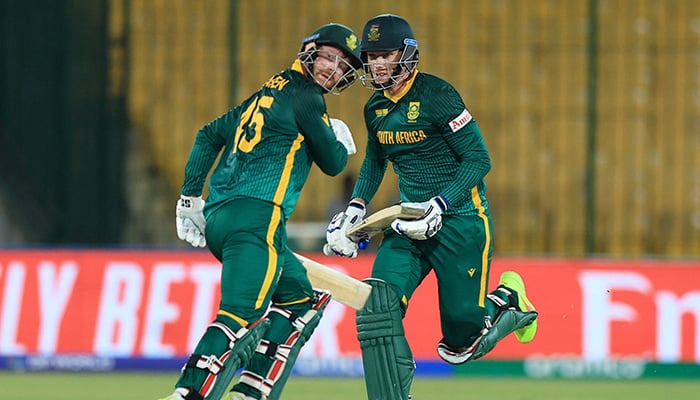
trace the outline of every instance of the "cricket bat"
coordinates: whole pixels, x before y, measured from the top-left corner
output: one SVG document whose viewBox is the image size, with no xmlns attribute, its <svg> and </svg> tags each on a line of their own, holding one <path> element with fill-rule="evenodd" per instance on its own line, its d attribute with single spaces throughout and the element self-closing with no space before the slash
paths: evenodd
<svg viewBox="0 0 700 400">
<path fill-rule="evenodd" d="M 362 309 L 366 302 L 372 288 L 365 283 L 320 263 L 296 253 L 293 254 L 300 260 L 307 271 L 307 275 L 313 287 L 320 289 L 327 290 L 331 293 L 332 299 L 357 310 Z"/>
<path fill-rule="evenodd" d="M 372 214 L 350 229 L 346 234 L 349 238 L 361 244 L 363 241 L 367 242 L 374 236 L 388 227 L 396 218 L 407 219 L 415 219 L 421 217 L 425 214 L 425 208 L 419 203 L 401 203 L 403 204 L 394 205 L 380 210 Z M 327 243 L 323 249 L 323 253 L 329 256 L 334 254 Z"/>
</svg>

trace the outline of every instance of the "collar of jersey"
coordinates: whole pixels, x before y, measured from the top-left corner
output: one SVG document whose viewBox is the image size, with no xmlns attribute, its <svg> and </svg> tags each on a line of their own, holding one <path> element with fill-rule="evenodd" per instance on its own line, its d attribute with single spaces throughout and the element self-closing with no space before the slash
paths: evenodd
<svg viewBox="0 0 700 400">
<path fill-rule="evenodd" d="M 390 95 L 386 89 L 383 93 L 386 98 L 395 103 L 397 103 L 411 88 L 419 71 L 416 68 L 404 87 L 399 93 L 394 96 Z"/>
<path fill-rule="evenodd" d="M 291 66 L 291 68 L 292 70 L 302 74 L 304 74 L 304 70 L 302 66 L 301 61 L 298 59 L 296 59 Z"/>
</svg>

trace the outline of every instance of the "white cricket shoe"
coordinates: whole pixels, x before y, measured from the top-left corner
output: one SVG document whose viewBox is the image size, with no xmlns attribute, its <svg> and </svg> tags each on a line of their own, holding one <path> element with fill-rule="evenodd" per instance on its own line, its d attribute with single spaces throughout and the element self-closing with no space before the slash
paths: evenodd
<svg viewBox="0 0 700 400">
<path fill-rule="evenodd" d="M 189 393 L 189 390 L 185 388 L 176 388 L 174 392 L 169 396 L 164 398 L 158 399 L 161 400 L 184 400 L 186 395 Z"/>
<path fill-rule="evenodd" d="M 236 391 L 230 391 L 227 396 L 224 396 L 223 400 L 259 400 L 255 398 Z M 263 400 L 264 400 L 264 395 L 262 399 Z"/>
</svg>

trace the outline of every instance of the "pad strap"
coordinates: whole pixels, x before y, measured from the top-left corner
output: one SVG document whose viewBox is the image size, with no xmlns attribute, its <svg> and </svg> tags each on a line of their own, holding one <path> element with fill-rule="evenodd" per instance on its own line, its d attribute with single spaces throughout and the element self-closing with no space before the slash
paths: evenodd
<svg viewBox="0 0 700 400">
<path fill-rule="evenodd" d="M 302 316 L 284 308 L 272 305 L 269 312 L 280 315 L 283 319 L 270 318 L 276 323 L 280 321 L 285 321 L 292 327 L 291 332 L 283 343 L 276 343 L 266 339 L 262 339 L 255 350 L 256 356 L 272 360 L 263 376 L 250 370 L 246 370 L 241 373 L 239 384 L 244 384 L 261 392 L 266 400 L 278 400 L 296 359 L 301 349 L 311 336 L 323 315 L 323 311 L 330 300 L 330 292 L 315 290 L 312 308 Z"/>
<path fill-rule="evenodd" d="M 223 361 L 222 361 L 214 355 L 207 356 L 200 354 L 192 354 L 185 365 L 185 367 L 195 367 L 201 369 L 207 370 L 211 373 L 215 375 L 219 373 L 224 367 Z"/>
<path fill-rule="evenodd" d="M 272 366 L 268 371 L 265 377 L 259 375 L 248 370 L 242 372 L 240 382 L 259 390 L 260 392 L 269 397 L 274 385 L 281 377 L 280 373 L 289 361 L 289 357 L 294 345 L 299 337 L 298 331 L 294 331 L 285 344 L 279 344 L 263 339 L 258 346 L 256 352 L 274 360 Z"/>
<path fill-rule="evenodd" d="M 497 309 L 503 310 L 511 308 L 520 311 L 525 311 L 519 309 L 518 300 L 511 290 L 506 287 L 502 285 L 496 288 L 496 292 L 487 294 L 487 298 L 499 308 Z M 502 297 L 498 296 L 496 293 L 500 294 Z"/>
<path fill-rule="evenodd" d="M 232 331 L 228 326 L 223 323 L 218 321 L 215 321 L 209 326 L 220 329 L 230 340 L 229 344 L 229 348 L 233 348 L 235 342 L 247 332 L 247 328 L 242 328 L 237 334 Z"/>
<path fill-rule="evenodd" d="M 189 358 L 184 368 L 197 368 L 208 372 L 199 390 L 190 390 L 189 396 L 196 392 L 200 397 L 185 400 L 215 400 L 219 400 L 224 394 L 239 367 L 247 363 L 253 355 L 254 349 L 271 322 L 266 319 L 261 319 L 234 333 L 227 325 L 217 321 L 210 324 L 209 328 L 217 329 L 223 332 L 229 340 L 228 349 L 221 356 L 213 355 L 194 354 Z"/>
</svg>

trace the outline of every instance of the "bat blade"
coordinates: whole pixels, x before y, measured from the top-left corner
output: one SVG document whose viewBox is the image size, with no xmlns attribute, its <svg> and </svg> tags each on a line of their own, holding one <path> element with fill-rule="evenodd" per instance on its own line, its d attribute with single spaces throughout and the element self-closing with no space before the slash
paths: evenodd
<svg viewBox="0 0 700 400">
<path fill-rule="evenodd" d="M 313 287 L 329 291 L 333 299 L 356 310 L 360 310 L 364 306 L 371 291 L 371 286 L 332 268 L 296 253 L 293 254 L 302 262 L 307 271 L 307 275 Z"/>
</svg>

